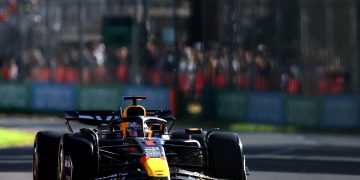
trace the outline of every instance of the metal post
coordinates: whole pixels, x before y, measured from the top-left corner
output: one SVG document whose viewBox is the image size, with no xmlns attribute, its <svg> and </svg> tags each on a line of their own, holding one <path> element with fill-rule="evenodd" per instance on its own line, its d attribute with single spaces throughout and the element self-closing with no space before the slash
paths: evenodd
<svg viewBox="0 0 360 180">
<path fill-rule="evenodd" d="M 254 0 L 252 1 L 251 2 L 251 41 L 251 51 L 253 55 L 253 60 L 255 57 L 255 56 L 257 45 L 257 36 L 256 32 L 257 28 L 257 15 L 258 11 L 257 11 L 259 3 L 258 0 Z M 256 70 L 254 62 L 250 71 L 251 82 L 250 86 L 250 90 L 252 90 L 256 89 L 256 77 L 257 75 Z"/>
<path fill-rule="evenodd" d="M 209 38 L 208 21 L 209 23 L 207 16 L 208 12 L 207 11 L 207 2 L 205 0 L 201 0 L 201 29 L 202 35 L 201 40 L 204 44 L 206 47 L 210 45 Z"/>
<path fill-rule="evenodd" d="M 351 64 L 352 70 L 351 68 L 352 75 L 351 73 L 352 79 L 352 83 L 351 81 L 352 89 L 349 89 L 353 92 L 351 93 L 358 93 L 359 89 L 359 71 L 358 54 L 357 49 L 358 51 L 357 36 L 357 29 L 358 31 L 357 24 L 357 7 L 356 5 L 357 1 L 355 0 L 350 0 L 349 3 L 350 23 L 350 29 L 349 27 L 350 33 L 349 39 L 351 50 Z"/>
<path fill-rule="evenodd" d="M 46 61 L 50 60 L 49 59 L 49 55 L 50 55 L 49 51 L 50 41 L 49 22 L 50 24 L 49 15 L 49 2 L 48 0 L 44 0 L 45 10 L 45 24 L 46 32 L 45 30 L 46 44 L 46 51 L 45 53 Z"/>
<path fill-rule="evenodd" d="M 77 14 L 78 28 L 77 28 L 79 47 L 78 45 L 79 59 L 79 67 L 80 77 L 82 77 L 82 69 L 85 63 L 84 64 L 85 59 L 84 54 L 85 45 L 84 38 L 84 15 L 83 0 L 78 0 L 77 3 L 77 7 L 78 9 Z M 80 78 L 80 83 L 82 80 L 82 78 Z"/>
<path fill-rule="evenodd" d="M 45 18 L 46 36 L 45 34 L 46 40 L 45 55 L 46 61 L 46 65 L 49 70 L 51 70 L 51 59 L 52 53 L 51 55 L 52 48 L 51 44 L 52 38 L 52 32 L 50 22 L 50 12 L 49 14 L 50 8 L 50 1 L 48 0 L 44 0 L 45 6 Z M 53 71 L 50 71 L 50 80 L 53 80 Z"/>
<path fill-rule="evenodd" d="M 274 8 L 276 9 L 275 13 L 275 46 L 276 56 L 277 60 L 281 63 L 283 63 L 282 53 L 281 38 L 282 22 L 281 24 L 282 18 L 282 14 L 280 4 L 278 1 L 275 1 Z"/>
<path fill-rule="evenodd" d="M 143 7 L 143 11 L 142 18 L 143 22 L 148 23 L 149 19 L 149 14 L 148 16 L 149 12 L 148 14 L 149 8 L 149 1 L 147 0 L 142 0 Z"/>
<path fill-rule="evenodd" d="M 23 9 L 23 5 L 20 1 L 20 3 L 18 3 L 17 17 L 17 22 L 18 36 L 18 44 L 19 51 L 18 58 L 20 59 L 19 64 L 19 70 L 20 68 L 19 75 L 19 79 L 21 79 L 25 77 L 25 71 L 24 73 L 25 68 L 24 61 L 24 54 L 25 46 L 24 39 L 25 41 L 24 32 L 24 22 Z M 1 40 L 0 42 L 1 44 Z"/>
<path fill-rule="evenodd" d="M 255 0 L 251 1 L 251 20 L 252 18 L 251 23 L 251 49 L 252 53 L 255 53 L 256 49 L 256 42 L 257 44 L 256 39 L 256 35 L 257 21 L 256 16 L 257 16 L 256 12 L 257 13 L 258 4 L 258 0 Z"/>
<path fill-rule="evenodd" d="M 234 50 L 235 46 L 235 34 L 234 30 L 235 18 L 235 4 L 234 0 L 230 0 L 229 3 L 229 7 L 228 18 L 229 24 L 228 28 L 229 32 L 229 39 L 228 37 L 229 43 L 230 52 L 231 54 Z"/>
<path fill-rule="evenodd" d="M 1 35 L 0 38 L 0 55 L 2 55 L 4 51 L 4 44 L 5 44 L 3 39 L 5 38 Z M 4 34 L 5 32 L 4 31 L 4 27 L 3 22 L 0 22 L 0 34 Z"/>
<path fill-rule="evenodd" d="M 308 51 L 309 45 L 309 35 L 308 30 L 307 9 L 305 4 L 301 2 L 300 3 L 300 50 L 300 60 L 306 64 L 309 62 L 306 59 Z"/>
<path fill-rule="evenodd" d="M 132 37 L 132 51 L 131 55 L 132 59 L 131 66 L 131 82 L 134 83 L 139 83 L 138 81 L 140 77 L 139 78 L 138 68 L 140 55 L 139 44 L 140 39 L 139 36 L 139 27 L 142 20 L 142 15 L 141 17 L 142 11 L 142 0 L 135 0 L 137 1 L 133 1 L 134 11 L 134 17 Z"/>
<path fill-rule="evenodd" d="M 328 52 L 329 59 L 330 61 L 332 57 L 333 59 L 333 7 L 332 0 L 327 0 L 326 3 L 326 18 L 325 30 L 326 44 L 326 48 Z"/>
<path fill-rule="evenodd" d="M 232 61 L 234 57 L 233 54 L 235 50 L 235 39 L 236 41 L 235 32 L 235 28 L 234 30 L 235 22 L 235 4 L 234 0 L 229 0 L 228 9 L 228 31 L 228 53 L 228 68 L 229 68 L 226 75 L 229 80 L 230 87 L 234 85 L 232 81 L 231 82 L 233 75 L 234 77 L 234 72 L 231 70 L 232 66 Z"/>
<path fill-rule="evenodd" d="M 305 67 L 309 66 L 311 62 L 310 61 L 309 57 L 310 49 L 309 26 L 309 22 L 308 5 L 306 1 L 299 1 L 300 15 L 300 60 L 304 66 Z M 306 83 L 303 83 L 303 89 L 305 92 L 314 90 L 315 88 L 308 85 L 310 84 Z M 305 79 L 304 79 L 305 81 L 307 80 Z"/>
<path fill-rule="evenodd" d="M 180 57 L 179 46 L 179 25 L 177 11 L 178 4 L 178 0 L 173 0 L 172 3 L 173 7 L 172 5 L 173 15 L 174 27 L 175 43 L 174 41 L 175 53 L 175 62 L 176 66 L 178 65 Z M 178 82 L 178 76 L 177 78 L 178 73 L 175 73 L 175 77 L 173 85 L 176 89 L 177 88 Z"/>
</svg>

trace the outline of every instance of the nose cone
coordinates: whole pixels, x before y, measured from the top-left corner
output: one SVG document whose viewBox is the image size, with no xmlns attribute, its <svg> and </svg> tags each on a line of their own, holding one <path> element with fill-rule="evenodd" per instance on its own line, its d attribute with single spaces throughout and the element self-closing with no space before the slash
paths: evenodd
<svg viewBox="0 0 360 180">
<path fill-rule="evenodd" d="M 141 162 L 149 177 L 154 177 L 157 179 L 163 179 L 165 180 L 170 179 L 169 167 L 167 161 L 165 157 L 155 158 L 150 158 L 146 156 L 144 156 L 141 160 Z"/>
</svg>

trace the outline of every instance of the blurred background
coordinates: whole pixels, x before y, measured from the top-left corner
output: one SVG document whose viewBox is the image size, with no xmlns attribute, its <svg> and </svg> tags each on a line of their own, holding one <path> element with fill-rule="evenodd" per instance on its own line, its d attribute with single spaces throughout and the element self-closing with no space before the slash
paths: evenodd
<svg viewBox="0 0 360 180">
<path fill-rule="evenodd" d="M 121 97 L 136 95 L 147 96 L 148 100 L 139 102 L 148 109 L 171 109 L 178 120 L 174 129 L 194 126 L 203 128 L 218 127 L 240 134 L 251 175 L 248 179 L 293 179 L 328 180 L 337 179 L 358 180 L 360 176 L 360 145 L 359 141 L 360 119 L 359 38 L 360 0 L 0 0 L 0 179 L 32 179 L 32 144 L 35 132 L 43 130 L 66 131 L 63 121 L 64 110 L 116 110 L 127 105 Z M 19 136 L 18 132 L 27 133 L 26 138 Z M 16 136 L 19 140 L 9 143 Z"/>
<path fill-rule="evenodd" d="M 152 108 L 168 108 L 173 110 L 177 117 L 204 120 L 263 123 L 321 128 L 360 128 L 359 101 L 359 83 L 358 27 L 360 2 L 355 0 L 217 0 L 211 1 L 199 0 L 79 0 L 0 0 L 0 109 L 4 112 L 40 112 L 51 113 L 71 109 L 118 109 L 121 104 L 121 95 L 147 95 L 150 99 L 144 104 Z"/>
</svg>

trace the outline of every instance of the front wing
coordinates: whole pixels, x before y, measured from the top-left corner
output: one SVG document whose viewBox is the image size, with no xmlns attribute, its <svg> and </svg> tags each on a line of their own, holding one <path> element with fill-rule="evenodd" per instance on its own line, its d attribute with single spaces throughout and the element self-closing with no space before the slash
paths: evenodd
<svg viewBox="0 0 360 180">
<path fill-rule="evenodd" d="M 221 180 L 219 179 L 210 177 L 197 172 L 193 172 L 181 169 L 176 168 L 172 168 L 170 169 L 171 179 L 182 180 Z M 148 178 L 149 177 L 145 173 L 140 170 L 131 172 L 115 174 L 109 176 L 95 179 L 96 180 L 119 180 L 117 179 L 123 180 L 142 179 L 147 180 Z"/>
</svg>

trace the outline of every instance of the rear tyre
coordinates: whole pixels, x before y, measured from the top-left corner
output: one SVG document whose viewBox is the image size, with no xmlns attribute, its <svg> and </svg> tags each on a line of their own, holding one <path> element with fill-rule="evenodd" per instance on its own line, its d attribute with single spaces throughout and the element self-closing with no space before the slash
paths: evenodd
<svg viewBox="0 0 360 180">
<path fill-rule="evenodd" d="M 57 175 L 57 163 L 58 149 L 60 140 L 63 133 L 57 132 L 45 131 L 41 131 L 36 134 L 34 143 L 33 152 L 33 180 L 43 180 L 56 179 Z"/>
<path fill-rule="evenodd" d="M 239 137 L 237 134 L 228 132 L 214 132 L 208 137 L 207 146 L 208 155 L 209 175 L 218 178 L 237 180 L 246 180 L 245 165 L 245 161 L 242 149 L 242 145 Z"/>
<path fill-rule="evenodd" d="M 97 157 L 95 152 L 94 154 L 94 149 L 93 144 L 79 133 L 72 134 L 68 133 L 64 134 L 60 142 L 59 148 L 58 163 L 58 180 L 64 180 L 68 179 L 75 180 L 81 180 L 85 179 L 88 180 L 95 179 L 97 174 L 97 163 L 96 159 Z"/>
</svg>

